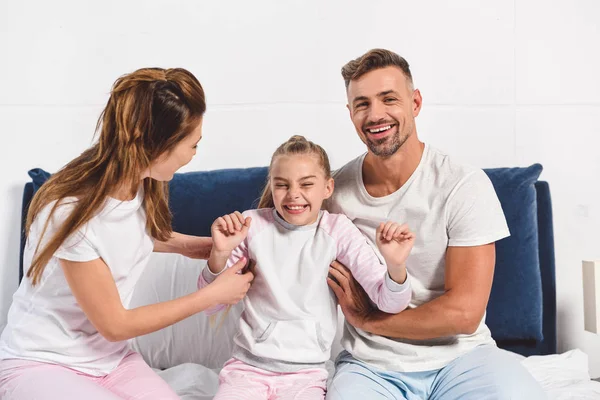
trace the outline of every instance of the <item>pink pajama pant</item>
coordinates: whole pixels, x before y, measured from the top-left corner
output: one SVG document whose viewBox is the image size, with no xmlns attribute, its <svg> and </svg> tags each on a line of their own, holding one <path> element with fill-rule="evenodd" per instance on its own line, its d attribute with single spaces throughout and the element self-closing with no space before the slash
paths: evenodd
<svg viewBox="0 0 600 400">
<path fill-rule="evenodd" d="M 53 400 L 57 399 L 66 400 L 89 400 L 150 399 L 173 400 L 179 398 L 163 379 L 158 376 L 145 362 L 138 353 L 130 352 L 121 362 L 116 369 L 107 375 L 98 377 L 86 374 L 60 365 L 16 359 L 0 360 L 0 399 L 7 400 Z"/>
<path fill-rule="evenodd" d="M 220 383 L 219 388 L 214 400 L 325 400 L 326 386 L 328 372 L 324 369 L 308 369 L 292 373 L 280 373 L 268 371 L 254 367 L 235 359 L 230 359 L 224 366 L 219 376 Z"/>
</svg>

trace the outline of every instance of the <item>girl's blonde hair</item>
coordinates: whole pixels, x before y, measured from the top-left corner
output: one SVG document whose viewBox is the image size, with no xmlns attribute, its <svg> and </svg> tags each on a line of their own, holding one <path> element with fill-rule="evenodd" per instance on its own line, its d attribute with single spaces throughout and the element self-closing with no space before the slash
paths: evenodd
<svg viewBox="0 0 600 400">
<path fill-rule="evenodd" d="M 317 157 L 319 164 L 322 168 L 326 179 L 331 178 L 331 171 L 329 159 L 324 149 L 320 146 L 308 140 L 304 137 L 299 135 L 294 135 L 276 149 L 272 156 L 269 167 L 269 171 L 266 183 L 259 201 L 258 208 L 270 208 L 274 207 L 270 183 L 271 177 L 271 169 L 274 162 L 278 156 L 289 155 L 313 155 Z"/>
<path fill-rule="evenodd" d="M 130 185 L 132 195 L 139 189 L 142 173 L 161 155 L 170 151 L 198 126 L 206 109 L 204 90 L 198 80 L 185 69 L 144 68 L 120 77 L 114 84 L 107 104 L 99 118 L 96 129 L 99 138 L 97 143 L 70 162 L 47 181 L 34 196 L 27 217 L 25 234 L 29 234 L 32 223 L 44 207 L 55 201 L 40 237 L 27 277 L 32 279 L 33 286 L 38 283 L 49 260 L 64 241 L 96 215 L 109 195 L 124 185 Z M 165 241 L 172 235 L 171 216 L 168 206 L 168 183 L 146 178 L 143 182 L 144 193 L 143 206 L 147 215 L 146 230 L 154 239 Z M 77 197 L 72 212 L 40 250 L 40 244 L 50 221 L 57 208 L 65 197 Z"/>
</svg>

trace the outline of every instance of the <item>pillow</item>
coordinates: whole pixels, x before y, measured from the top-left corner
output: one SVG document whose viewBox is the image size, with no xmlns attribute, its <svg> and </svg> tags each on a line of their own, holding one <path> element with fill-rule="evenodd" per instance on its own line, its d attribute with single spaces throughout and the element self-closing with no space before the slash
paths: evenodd
<svg viewBox="0 0 600 400">
<path fill-rule="evenodd" d="M 50 178 L 51 174 L 44 170 L 40 168 L 36 168 L 29 171 L 28 170 L 28 175 L 31 177 L 33 185 L 33 194 L 35 194 L 40 187 Z"/>
<path fill-rule="evenodd" d="M 148 364 L 154 368 L 165 369 L 184 363 L 194 363 L 203 365 L 209 368 L 220 368 L 231 357 L 233 346 L 233 337 L 238 329 L 238 323 L 242 310 L 242 303 L 237 303 L 225 317 L 223 313 L 217 314 L 217 323 L 210 324 L 207 316 L 201 312 L 166 328 L 131 340 L 132 347 L 141 354 Z M 137 284 L 128 307 L 132 308 L 173 299 L 196 291 L 199 274 L 206 264 L 206 260 L 196 260 L 187 258 L 178 254 L 153 253 L 149 263 Z"/>
<path fill-rule="evenodd" d="M 268 171 L 267 167 L 257 167 L 254 168 L 227 169 L 203 172 L 192 172 L 176 174 L 170 184 L 170 205 L 173 215 L 173 227 L 175 231 L 186 234 L 201 236 L 210 236 L 210 228 L 215 219 L 236 210 L 241 211 L 257 207 L 261 192 L 265 184 Z"/>
<path fill-rule="evenodd" d="M 503 209 L 507 221 L 511 236 L 496 242 L 496 264 L 492 289 L 487 309 L 486 323 L 490 329 L 495 340 L 511 340 L 532 339 L 538 341 L 543 341 L 542 324 L 542 290 L 540 269 L 537 215 L 537 205 L 535 183 L 543 169 L 539 163 L 525 168 L 501 168 L 485 170 L 495 189 Z"/>
</svg>

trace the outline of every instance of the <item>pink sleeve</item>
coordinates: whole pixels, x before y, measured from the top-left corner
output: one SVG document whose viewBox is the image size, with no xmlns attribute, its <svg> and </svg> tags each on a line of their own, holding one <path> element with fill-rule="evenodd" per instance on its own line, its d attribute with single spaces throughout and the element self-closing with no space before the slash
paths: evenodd
<svg viewBox="0 0 600 400">
<path fill-rule="evenodd" d="M 348 268 L 354 277 L 364 289 L 370 298 L 381 311 L 394 314 L 404 310 L 408 305 L 411 299 L 411 288 L 409 275 L 403 284 L 398 284 L 390 278 L 386 265 L 380 262 L 374 250 L 360 231 L 346 216 L 339 214 L 329 214 L 325 225 L 329 225 L 329 233 L 335 240 L 337 244 L 337 260 Z"/>
</svg>

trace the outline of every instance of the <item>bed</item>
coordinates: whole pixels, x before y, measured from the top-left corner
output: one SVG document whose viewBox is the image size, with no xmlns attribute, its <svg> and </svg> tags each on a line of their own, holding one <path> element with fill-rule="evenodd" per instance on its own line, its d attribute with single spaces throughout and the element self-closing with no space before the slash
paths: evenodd
<svg viewBox="0 0 600 400">
<path fill-rule="evenodd" d="M 548 182 L 538 180 L 542 165 L 535 164 L 528 167 L 485 169 L 500 199 L 512 236 L 497 243 L 497 256 L 493 287 L 487 310 L 486 321 L 498 346 L 520 359 L 553 399 L 600 399 L 600 383 L 589 379 L 587 355 L 577 349 L 557 355 L 555 265 L 551 199 Z M 175 389 L 182 399 L 211 399 L 216 391 L 218 370 L 231 353 L 231 339 L 236 329 L 236 321 L 241 311 L 239 306 L 234 308 L 218 328 L 211 325 L 203 314 L 199 314 L 166 329 L 132 340 L 131 345 L 142 354 L 148 363 Z M 233 210 L 244 210 L 255 206 L 266 177 L 267 169 L 262 167 L 176 174 L 170 185 L 170 203 L 175 231 L 208 237 L 212 221 L 217 217 Z M 196 280 L 205 262 L 169 254 L 154 254 L 129 303 L 130 308 L 180 296 L 195 290 Z M 29 203 L 34 193 L 49 178 L 49 173 L 39 168 L 28 171 L 32 181 L 25 184 L 22 205 L 23 226 Z M 26 237 L 21 230 L 21 257 L 19 280 L 23 278 L 22 255 Z M 337 344 L 333 349 L 332 360 L 340 349 Z"/>
</svg>

